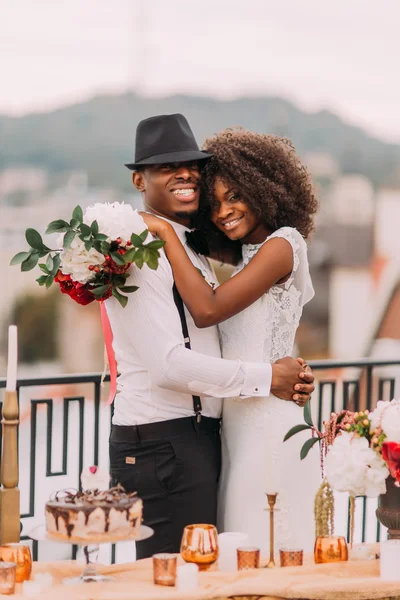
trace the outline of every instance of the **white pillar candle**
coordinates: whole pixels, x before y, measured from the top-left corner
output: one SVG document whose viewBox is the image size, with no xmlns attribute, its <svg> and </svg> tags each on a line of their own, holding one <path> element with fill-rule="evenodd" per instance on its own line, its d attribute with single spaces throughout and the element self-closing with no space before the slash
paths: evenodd
<svg viewBox="0 0 400 600">
<path fill-rule="evenodd" d="M 38 597 L 42 590 L 43 589 L 41 583 L 37 581 L 31 580 L 25 580 L 22 584 L 22 592 L 23 596 L 27 596 L 31 597 L 34 596 Z"/>
<path fill-rule="evenodd" d="M 53 583 L 53 576 L 49 573 L 44 572 L 46 573 L 39 573 L 35 574 L 33 580 L 39 584 L 42 590 L 43 589 L 48 589 L 52 587 Z"/>
<path fill-rule="evenodd" d="M 17 326 L 13 325 L 10 325 L 8 331 L 8 349 L 7 368 L 7 372 L 6 391 L 11 391 L 11 392 L 16 390 L 17 368 Z"/>
<path fill-rule="evenodd" d="M 176 588 L 180 591 L 187 591 L 192 590 L 197 588 L 198 584 L 198 573 L 199 569 L 197 565 L 193 563 L 190 563 L 177 567 Z"/>
<path fill-rule="evenodd" d="M 219 548 L 218 567 L 221 572 L 230 572 L 237 571 L 237 548 L 243 546 L 247 546 L 249 543 L 248 535 L 240 532 L 225 532 L 218 535 L 218 544 Z"/>
<path fill-rule="evenodd" d="M 400 572 L 399 568 L 400 560 L 400 540 L 388 540 L 380 543 L 380 578 L 386 581 L 400 581 Z"/>
</svg>

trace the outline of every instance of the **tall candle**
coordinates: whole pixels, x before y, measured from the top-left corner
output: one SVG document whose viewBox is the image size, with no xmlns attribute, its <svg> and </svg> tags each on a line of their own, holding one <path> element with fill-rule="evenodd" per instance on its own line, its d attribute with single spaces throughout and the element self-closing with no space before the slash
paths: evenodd
<svg viewBox="0 0 400 600">
<path fill-rule="evenodd" d="M 6 391 L 16 391 L 17 369 L 17 325 L 10 325 L 8 331 L 8 347 L 7 370 Z"/>
</svg>

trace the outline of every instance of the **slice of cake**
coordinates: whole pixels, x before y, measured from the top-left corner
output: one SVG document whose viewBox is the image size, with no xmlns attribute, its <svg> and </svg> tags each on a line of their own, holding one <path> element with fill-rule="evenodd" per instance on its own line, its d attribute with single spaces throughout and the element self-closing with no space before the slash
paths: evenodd
<svg viewBox="0 0 400 600">
<path fill-rule="evenodd" d="M 48 501 L 45 506 L 46 527 L 49 535 L 54 538 L 67 539 L 73 538 L 76 543 L 88 541 L 106 541 L 111 538 L 132 538 L 139 537 L 142 518 L 143 507 L 142 500 L 136 496 L 136 492 L 128 493 L 119 485 L 107 490 L 87 490 L 82 492 L 62 491 L 55 494 L 54 498 Z"/>
</svg>

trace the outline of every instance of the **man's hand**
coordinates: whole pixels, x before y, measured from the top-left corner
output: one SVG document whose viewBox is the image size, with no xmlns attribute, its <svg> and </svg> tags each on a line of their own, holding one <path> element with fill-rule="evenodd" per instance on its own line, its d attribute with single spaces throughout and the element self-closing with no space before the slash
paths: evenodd
<svg viewBox="0 0 400 600">
<path fill-rule="evenodd" d="M 300 406 L 304 406 L 309 399 L 314 389 L 314 377 L 310 368 L 303 359 L 296 359 L 286 357 L 275 362 L 272 366 L 272 377 L 271 392 L 279 398 L 290 401 L 294 401 Z"/>
</svg>

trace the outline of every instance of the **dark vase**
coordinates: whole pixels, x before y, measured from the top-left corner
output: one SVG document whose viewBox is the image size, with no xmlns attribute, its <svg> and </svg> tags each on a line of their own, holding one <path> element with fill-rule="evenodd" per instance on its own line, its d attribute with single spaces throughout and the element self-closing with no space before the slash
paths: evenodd
<svg viewBox="0 0 400 600">
<path fill-rule="evenodd" d="M 395 487 L 395 481 L 390 475 L 386 481 L 387 489 L 386 493 L 379 496 L 378 502 L 378 506 L 376 513 L 377 518 L 382 525 L 388 528 L 388 539 L 400 539 L 400 487 Z"/>
</svg>

